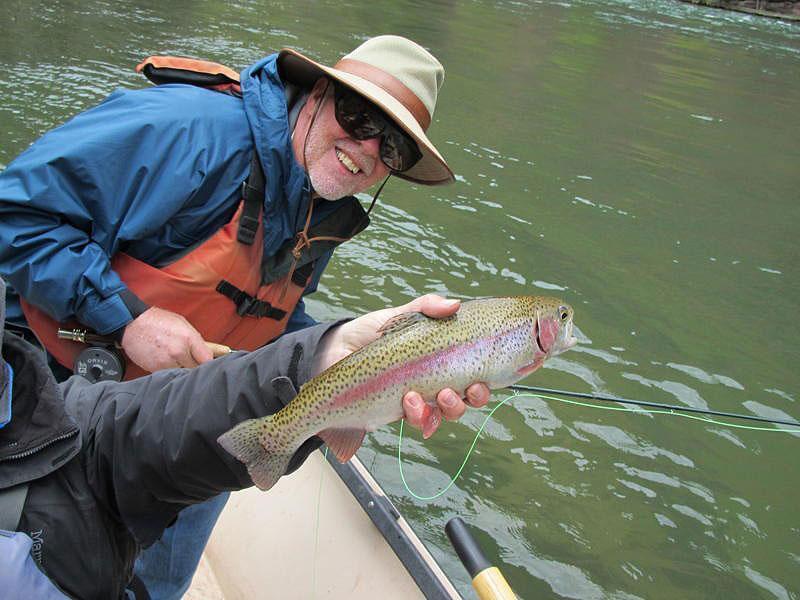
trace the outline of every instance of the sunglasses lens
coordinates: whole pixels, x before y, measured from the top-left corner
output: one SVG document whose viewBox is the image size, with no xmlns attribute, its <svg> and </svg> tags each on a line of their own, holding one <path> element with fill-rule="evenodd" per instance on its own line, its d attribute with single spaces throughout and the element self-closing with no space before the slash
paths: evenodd
<svg viewBox="0 0 800 600">
<path fill-rule="evenodd" d="M 409 169 L 420 160 L 422 156 L 415 142 L 398 128 L 375 106 L 360 95 L 337 85 L 334 89 L 335 105 L 335 118 L 344 131 L 357 140 L 366 140 L 382 135 L 380 154 L 382 161 L 393 171 L 401 172 Z"/>
<path fill-rule="evenodd" d="M 337 87 L 335 91 L 335 117 L 340 126 L 355 139 L 363 140 L 375 137 L 381 134 L 385 126 L 386 121 L 375 108 L 358 94 L 344 91 Z"/>
<path fill-rule="evenodd" d="M 384 134 L 381 146 L 380 153 L 382 161 L 393 171 L 402 172 L 407 170 L 414 166 L 420 159 L 421 155 L 415 142 L 406 135 L 397 130 L 392 127 L 392 131 L 388 131 Z"/>
</svg>

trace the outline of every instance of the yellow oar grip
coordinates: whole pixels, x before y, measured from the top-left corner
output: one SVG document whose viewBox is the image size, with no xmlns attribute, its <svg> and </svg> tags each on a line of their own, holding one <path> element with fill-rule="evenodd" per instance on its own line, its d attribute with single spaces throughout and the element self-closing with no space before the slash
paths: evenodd
<svg viewBox="0 0 800 600">
<path fill-rule="evenodd" d="M 472 579 L 472 584 L 480 600 L 516 600 L 516 596 L 497 567 L 491 566 L 464 522 L 460 517 L 454 517 L 445 525 L 445 531 L 462 563 Z"/>
<path fill-rule="evenodd" d="M 489 567 L 478 573 L 472 580 L 472 584 L 480 600 L 517 600 L 516 596 L 503 576 L 497 567 Z"/>
</svg>

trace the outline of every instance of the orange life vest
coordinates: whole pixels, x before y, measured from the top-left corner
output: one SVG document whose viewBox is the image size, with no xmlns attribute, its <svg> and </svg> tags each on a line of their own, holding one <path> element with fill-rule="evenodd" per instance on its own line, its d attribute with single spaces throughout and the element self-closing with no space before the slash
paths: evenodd
<svg viewBox="0 0 800 600">
<path fill-rule="evenodd" d="M 259 225 L 253 244 L 242 244 L 237 239 L 237 228 L 242 209 L 241 205 L 232 220 L 205 242 L 175 262 L 161 268 L 156 268 L 123 253 L 116 254 L 110 264 L 130 290 L 147 304 L 183 315 L 199 332 L 204 339 L 227 345 L 235 349 L 254 350 L 280 335 L 284 330 L 289 317 L 301 297 L 310 276 L 300 285 L 294 281 L 298 278 L 293 274 L 266 285 L 260 285 L 263 229 Z M 59 323 L 40 309 L 22 300 L 22 307 L 29 325 L 52 355 L 65 367 L 72 369 L 76 358 L 87 345 L 57 338 L 57 328 L 81 328 L 78 322 Z M 129 360 L 124 378 L 128 380 L 144 375 L 145 371 Z M 238 306 L 230 295 L 236 295 L 241 301 Z"/>
<path fill-rule="evenodd" d="M 110 265 L 131 291 L 149 306 L 155 306 L 183 315 L 199 332 L 205 340 L 227 345 L 235 349 L 253 350 L 276 338 L 285 330 L 287 322 L 310 279 L 313 263 L 307 264 L 305 269 L 294 269 L 278 280 L 262 285 L 263 226 L 260 212 L 263 200 L 263 177 L 258 160 L 254 157 L 251 175 L 245 187 L 245 197 L 230 222 L 199 246 L 175 262 L 161 268 L 154 267 L 123 253 L 115 254 Z M 136 68 L 157 83 L 181 81 L 238 95 L 238 74 L 216 63 L 167 57 L 149 57 Z M 29 325 L 49 352 L 65 367 L 72 369 L 76 358 L 87 345 L 57 337 L 58 328 L 82 328 L 77 321 L 59 323 L 39 308 L 21 300 L 22 308 Z M 147 373 L 128 359 L 124 380 L 133 379 Z M 257 169 L 261 182 L 252 185 L 253 172 Z M 311 212 L 302 235 L 308 244 L 307 230 Z M 193 80 L 197 76 L 211 75 L 212 79 Z M 347 239 L 361 230 L 355 226 Z M 360 218 L 359 225 L 366 226 L 367 219 Z M 347 238 L 317 238 L 342 241 Z M 176 79 L 175 70 L 183 72 Z"/>
<path fill-rule="evenodd" d="M 230 68 L 215 62 L 183 57 L 163 56 L 150 56 L 137 65 L 135 70 L 145 75 L 149 80 L 157 85 L 167 83 L 185 83 L 229 93 L 240 95 L 241 91 L 239 74 Z"/>
</svg>

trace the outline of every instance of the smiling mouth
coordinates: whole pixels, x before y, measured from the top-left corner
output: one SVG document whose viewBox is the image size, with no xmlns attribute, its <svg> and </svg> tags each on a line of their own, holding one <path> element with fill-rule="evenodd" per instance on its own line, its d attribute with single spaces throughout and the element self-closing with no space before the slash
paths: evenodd
<svg viewBox="0 0 800 600">
<path fill-rule="evenodd" d="M 361 172 L 361 170 L 349 156 L 342 151 L 337 148 L 336 151 L 336 155 L 341 164 L 353 174 L 357 174 Z"/>
</svg>

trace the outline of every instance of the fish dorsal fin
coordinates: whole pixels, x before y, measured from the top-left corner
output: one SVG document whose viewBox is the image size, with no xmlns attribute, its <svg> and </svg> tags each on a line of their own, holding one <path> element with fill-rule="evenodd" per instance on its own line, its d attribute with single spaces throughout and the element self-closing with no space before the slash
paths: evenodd
<svg viewBox="0 0 800 600">
<path fill-rule="evenodd" d="M 384 336 L 396 333 L 428 319 L 422 312 L 407 312 L 395 316 L 386 321 L 382 327 L 378 329 L 378 333 Z"/>
<path fill-rule="evenodd" d="M 366 429 L 344 428 L 331 428 L 321 431 L 318 435 L 333 452 L 339 461 L 343 463 L 348 461 L 356 452 L 360 447 L 366 433 Z"/>
</svg>

